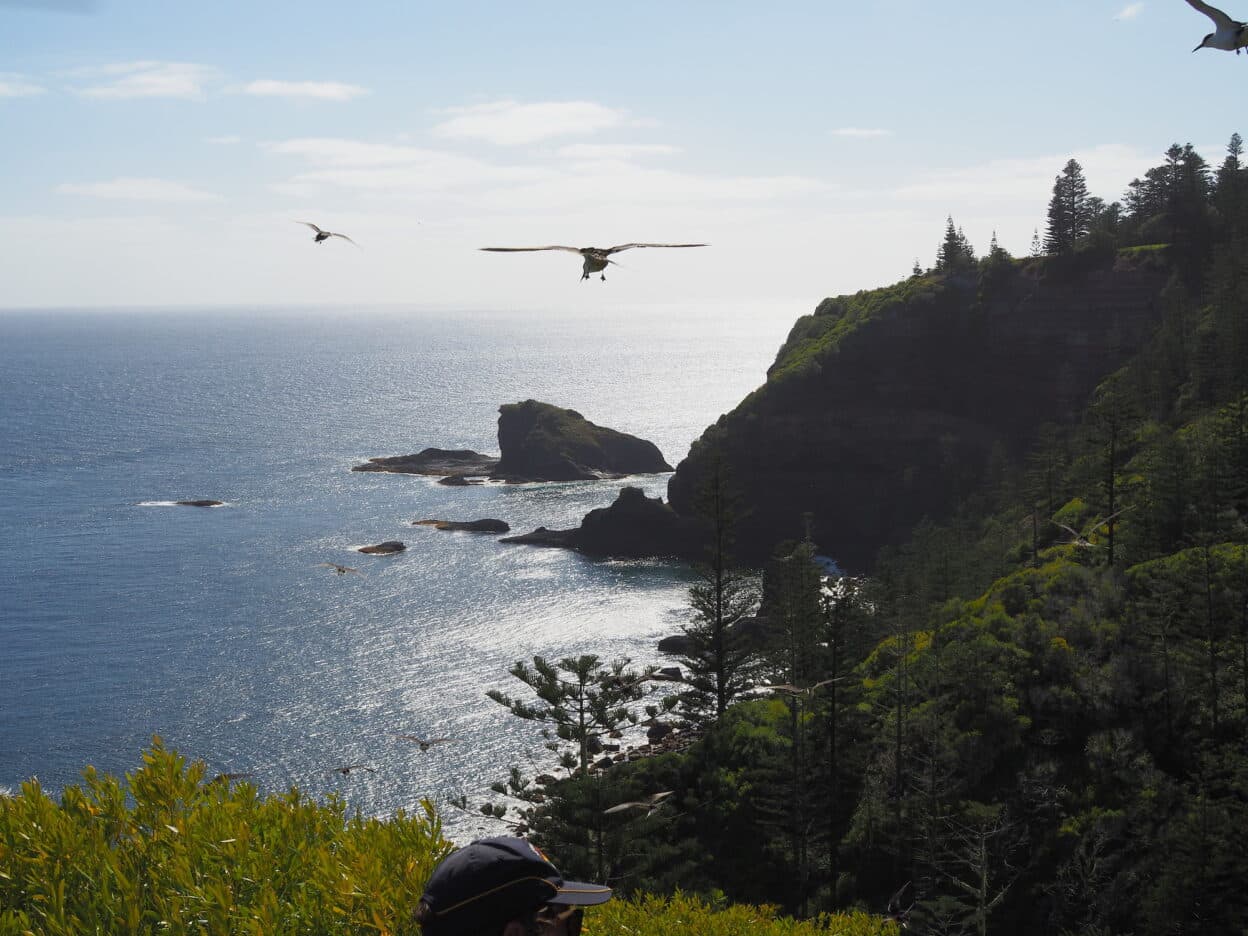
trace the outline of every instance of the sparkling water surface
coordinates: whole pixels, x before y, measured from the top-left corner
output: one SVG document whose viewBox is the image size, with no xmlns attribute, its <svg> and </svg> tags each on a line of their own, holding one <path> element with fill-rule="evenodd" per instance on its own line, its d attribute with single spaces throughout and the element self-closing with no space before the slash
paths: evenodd
<svg viewBox="0 0 1248 936">
<path fill-rule="evenodd" d="M 76 781 L 87 763 L 116 774 L 135 768 L 153 734 L 217 772 L 249 772 L 261 790 L 337 791 L 367 815 L 384 815 L 463 792 L 475 800 L 514 763 L 528 770 L 545 761 L 537 730 L 486 698 L 487 688 L 524 691 L 505 671 L 521 658 L 588 653 L 656 662 L 655 643 L 685 622 L 689 570 L 658 561 L 595 561 L 568 551 L 500 544 L 495 537 L 409 525 L 418 518 L 504 519 L 515 532 L 573 526 L 627 482 L 664 497 L 667 475 L 585 483 L 446 487 L 431 478 L 349 471 L 370 456 L 405 454 L 430 446 L 497 452 L 497 406 L 529 397 L 576 409 L 593 422 L 651 439 L 674 466 L 703 429 L 760 383 L 792 320 L 727 311 L 533 315 L 346 309 L 146 312 L 13 312 L 0 314 L 0 791 L 35 775 L 49 792 Z M 408 551 L 392 557 L 361 556 L 354 548 L 388 539 L 404 540 Z M 445 819 L 459 839 L 477 832 L 481 820 L 445 809 Z M 394 734 L 456 738 L 423 752 Z M 167 502 L 200 497 L 225 501 L 221 508 L 174 507 Z M 358 567 L 364 575 L 335 575 L 322 561 Z M 332 769 L 357 762 L 375 768 L 342 776 Z"/>
</svg>

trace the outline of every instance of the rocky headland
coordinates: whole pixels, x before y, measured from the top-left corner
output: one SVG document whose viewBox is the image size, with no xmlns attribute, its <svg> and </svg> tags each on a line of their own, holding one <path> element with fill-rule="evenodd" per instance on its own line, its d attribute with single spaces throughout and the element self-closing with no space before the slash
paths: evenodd
<svg viewBox="0 0 1248 936">
<path fill-rule="evenodd" d="M 1012 262 L 994 281 L 933 275 L 916 277 L 889 288 L 828 299 L 794 325 L 761 387 L 704 432 L 668 483 L 669 504 L 679 516 L 693 516 L 695 499 L 714 458 L 722 458 L 746 509 L 737 517 L 736 536 L 744 560 L 761 563 L 779 541 L 803 536 L 805 514 L 811 514 L 819 549 L 853 572 L 869 569 L 879 548 L 903 541 L 923 516 L 942 517 L 1005 459 L 1017 461 L 1033 446 L 1042 424 L 1070 419 L 1083 408 L 1099 383 L 1142 347 L 1162 319 L 1161 293 L 1170 271 L 1135 265 L 1126 253 L 1083 270 L 1044 260 Z"/>
<path fill-rule="evenodd" d="M 868 570 L 881 546 L 901 542 L 925 515 L 938 519 L 1004 461 L 1023 458 L 1043 424 L 1068 419 L 1082 410 L 1098 384 L 1145 344 L 1161 320 L 1161 293 L 1171 271 L 1154 258 L 1140 264 L 1124 251 L 1117 255 L 1011 261 L 988 277 L 915 276 L 892 287 L 828 299 L 795 323 L 761 386 L 704 432 L 668 482 L 668 505 L 626 488 L 613 506 L 588 513 L 578 530 L 538 530 L 506 541 L 568 547 L 597 555 L 702 557 L 695 502 L 715 458 L 721 460 L 742 506 L 734 520 L 739 560 L 761 566 L 779 541 L 801 538 L 809 513 L 819 548 L 851 572 Z"/>
</svg>

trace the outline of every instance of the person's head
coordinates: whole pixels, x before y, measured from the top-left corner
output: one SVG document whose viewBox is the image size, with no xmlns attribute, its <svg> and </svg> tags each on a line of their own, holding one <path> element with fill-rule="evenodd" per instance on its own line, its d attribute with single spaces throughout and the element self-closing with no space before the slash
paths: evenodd
<svg viewBox="0 0 1248 936">
<path fill-rule="evenodd" d="M 427 884 L 416 915 L 424 936 L 578 936 L 584 906 L 603 903 L 611 898 L 611 890 L 603 885 L 566 881 L 552 863 L 534 846 L 521 838 L 495 837 L 478 840 L 448 856 L 434 871 Z"/>
</svg>

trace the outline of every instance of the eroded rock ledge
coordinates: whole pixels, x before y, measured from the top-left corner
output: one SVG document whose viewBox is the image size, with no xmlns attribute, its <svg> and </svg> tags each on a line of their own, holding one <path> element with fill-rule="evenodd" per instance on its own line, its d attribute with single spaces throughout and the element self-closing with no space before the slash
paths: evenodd
<svg viewBox="0 0 1248 936">
<path fill-rule="evenodd" d="M 553 531 L 542 526 L 528 534 L 502 538 L 499 542 L 570 548 L 595 556 L 629 558 L 664 556 L 687 559 L 699 558 L 701 549 L 697 523 L 678 516 L 659 497 L 648 498 L 639 487 L 622 487 L 615 502 L 609 506 L 591 511 L 584 517 L 579 528 Z"/>
</svg>

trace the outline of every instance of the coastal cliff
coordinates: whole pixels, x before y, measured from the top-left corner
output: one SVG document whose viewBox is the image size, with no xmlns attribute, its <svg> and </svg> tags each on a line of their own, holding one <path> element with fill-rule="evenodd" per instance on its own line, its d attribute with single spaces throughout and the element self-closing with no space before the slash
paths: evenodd
<svg viewBox="0 0 1248 936">
<path fill-rule="evenodd" d="M 747 508 L 737 520 L 737 541 L 744 561 L 763 561 L 777 541 L 803 535 L 803 514 L 811 513 L 819 547 L 851 570 L 867 569 L 881 546 L 902 541 L 921 518 L 940 516 L 984 479 L 995 459 L 1023 457 L 1042 423 L 1065 420 L 1079 412 L 1098 383 L 1141 347 L 1158 325 L 1168 270 L 1124 255 L 1085 271 L 1034 261 L 1014 261 L 989 284 L 974 277 L 917 276 L 892 287 L 824 300 L 812 314 L 798 319 L 768 372 L 767 382 L 702 434 L 668 483 L 668 501 L 677 514 L 688 517 L 712 452 L 719 450 Z"/>
</svg>

